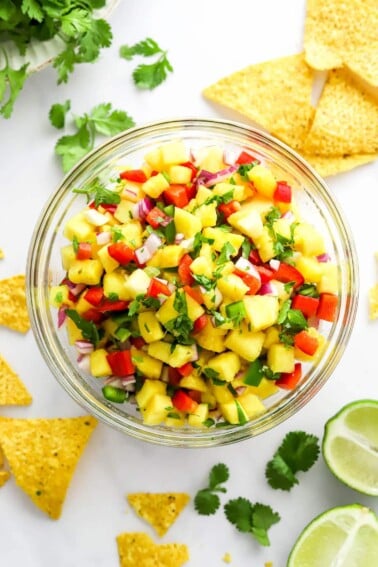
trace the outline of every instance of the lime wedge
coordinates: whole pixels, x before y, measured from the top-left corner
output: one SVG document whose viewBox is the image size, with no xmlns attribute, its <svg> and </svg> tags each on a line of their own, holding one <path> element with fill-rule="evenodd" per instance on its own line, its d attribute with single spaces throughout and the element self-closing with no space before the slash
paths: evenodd
<svg viewBox="0 0 378 567">
<path fill-rule="evenodd" d="M 362 493 L 378 496 L 378 400 L 359 400 L 351 403 L 343 407 L 335 416 L 328 420 L 325 426 L 322 448 L 324 460 L 333 474 L 346 485 Z"/>
<path fill-rule="evenodd" d="M 286 567 L 372 567 L 378 565 L 378 517 L 370 509 L 358 504 L 330 509 L 313 520 L 303 531 L 296 542 L 291 552 Z"/>
</svg>

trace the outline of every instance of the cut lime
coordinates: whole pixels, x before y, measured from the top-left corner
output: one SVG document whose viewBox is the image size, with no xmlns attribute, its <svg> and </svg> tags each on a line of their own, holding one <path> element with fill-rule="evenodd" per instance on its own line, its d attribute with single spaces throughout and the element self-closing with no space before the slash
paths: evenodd
<svg viewBox="0 0 378 567">
<path fill-rule="evenodd" d="M 326 422 L 322 446 L 323 457 L 330 470 L 337 478 L 350 487 L 362 493 L 378 496 L 378 401 L 372 400 L 360 400 L 346 405 L 333 417 Z"/>
<path fill-rule="evenodd" d="M 373 511 L 359 504 L 330 509 L 313 520 L 303 531 L 296 542 L 291 552 L 286 567 L 373 567 L 378 565 L 378 518 Z"/>
</svg>

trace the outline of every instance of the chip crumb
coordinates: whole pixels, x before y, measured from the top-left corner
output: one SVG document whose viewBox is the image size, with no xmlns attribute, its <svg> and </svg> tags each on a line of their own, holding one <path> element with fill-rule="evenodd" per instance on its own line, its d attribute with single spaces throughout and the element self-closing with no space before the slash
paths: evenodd
<svg viewBox="0 0 378 567">
<path fill-rule="evenodd" d="M 369 318 L 372 320 L 378 319 L 378 284 L 375 284 L 369 291 Z"/>
<path fill-rule="evenodd" d="M 180 567 L 186 563 L 189 559 L 189 551 L 187 545 L 174 543 L 157 545 L 153 541 L 147 534 L 140 532 L 126 533 L 119 534 L 116 538 L 118 548 L 120 567 Z"/>
<path fill-rule="evenodd" d="M 270 562 L 265 562 L 264 567 L 273 567 L 273 562 L 272 562 L 268 561 Z"/>
<path fill-rule="evenodd" d="M 18 275 L 6 279 L 0 280 L 0 326 L 5 326 L 11 329 L 25 334 L 30 328 L 30 321 L 28 315 L 26 303 L 25 276 L 23 275 Z"/>
<path fill-rule="evenodd" d="M 232 560 L 232 558 L 229 552 L 226 552 L 223 557 L 222 559 L 224 563 L 230 564 Z"/>
<path fill-rule="evenodd" d="M 60 517 L 67 490 L 81 455 L 98 421 L 91 415 L 75 418 L 31 419 L 19 419 L 0 417 L 0 444 L 16 483 L 31 499 L 34 503 L 38 507 L 54 520 Z"/>
<path fill-rule="evenodd" d="M 3 259 L 5 256 L 4 252 L 2 248 L 0 248 L 0 259 Z"/>
<path fill-rule="evenodd" d="M 0 406 L 15 405 L 25 406 L 26 405 L 30 405 L 32 401 L 32 397 L 19 377 L 13 370 L 2 356 L 0 354 Z M 1 463 L 1 456 L 0 458 L 0 465 Z"/>
<path fill-rule="evenodd" d="M 203 91 L 205 98 L 238 112 L 257 123 L 295 149 L 302 147 L 314 114 L 314 109 L 311 103 L 312 86 L 314 74 L 304 59 L 304 55 L 300 53 L 252 65 L 221 79 Z"/>
<path fill-rule="evenodd" d="M 8 481 L 10 477 L 10 473 L 7 471 L 0 471 L 0 487 L 1 487 Z"/>
<path fill-rule="evenodd" d="M 155 530 L 157 534 L 161 537 L 166 534 L 168 530 L 175 521 L 190 499 L 189 495 L 185 493 L 132 493 L 127 495 L 127 499 L 129 503 L 140 517 L 149 523 Z"/>
<path fill-rule="evenodd" d="M 349 171 L 357 167 L 368 163 L 378 159 L 378 154 L 362 154 L 338 156 L 320 156 L 302 153 L 301 152 L 302 157 L 311 165 L 313 166 L 320 176 L 325 177 L 336 175 L 345 172 Z"/>
</svg>

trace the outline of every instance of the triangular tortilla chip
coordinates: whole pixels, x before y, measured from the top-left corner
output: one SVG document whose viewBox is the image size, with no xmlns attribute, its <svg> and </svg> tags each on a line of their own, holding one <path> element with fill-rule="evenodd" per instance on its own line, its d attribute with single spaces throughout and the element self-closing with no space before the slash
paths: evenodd
<svg viewBox="0 0 378 567">
<path fill-rule="evenodd" d="M 311 103 L 311 98 L 313 79 L 313 72 L 305 63 L 303 54 L 297 54 L 250 66 L 220 80 L 203 91 L 204 96 L 210 100 L 239 112 L 260 125 L 295 149 L 302 146 L 314 113 Z"/>
<path fill-rule="evenodd" d="M 378 11 L 377 0 L 307 0 L 307 8 L 305 26 L 304 42 L 306 61 L 313 68 L 323 70 L 346 66 L 373 87 L 378 87 Z"/>
<path fill-rule="evenodd" d="M 30 323 L 28 315 L 26 303 L 25 282 L 25 275 L 19 275 L 6 279 L 0 280 L 0 325 L 5 326 L 11 329 L 25 334 L 30 328 Z"/>
<path fill-rule="evenodd" d="M 54 519 L 59 518 L 68 488 L 76 466 L 93 430 L 97 424 L 97 420 L 90 416 L 74 418 L 34 419 L 22 419 L 0 418 L 0 444 L 17 484 L 32 500 L 38 507 Z"/>
<path fill-rule="evenodd" d="M 133 507 L 137 514 L 151 525 L 155 530 L 159 536 L 163 536 L 175 521 L 190 499 L 189 495 L 184 493 L 133 493 L 127 495 L 128 502 Z"/>
<path fill-rule="evenodd" d="M 32 401 L 32 397 L 19 377 L 0 354 L 0 406 L 9 405 L 29 405 Z"/>
<path fill-rule="evenodd" d="M 320 155 L 335 156 L 350 154 L 374 153 L 378 152 L 378 106 L 371 96 L 356 86 L 344 70 L 334 70 L 330 73 L 319 101 L 314 120 L 303 147 L 304 153 Z"/>
<path fill-rule="evenodd" d="M 117 536 L 117 543 L 120 563 L 120 567 L 180 567 L 189 560 L 189 553 L 186 545 L 173 543 L 170 544 L 156 545 L 150 537 L 144 533 L 124 533 Z"/>
<path fill-rule="evenodd" d="M 302 154 L 302 157 L 313 166 L 320 176 L 327 177 L 348 171 L 354 168 L 378 159 L 378 154 L 360 154 L 344 156 L 321 156 Z"/>
<path fill-rule="evenodd" d="M 8 471 L 0 471 L 0 487 L 1 487 L 7 482 L 10 477 L 10 475 Z"/>
</svg>

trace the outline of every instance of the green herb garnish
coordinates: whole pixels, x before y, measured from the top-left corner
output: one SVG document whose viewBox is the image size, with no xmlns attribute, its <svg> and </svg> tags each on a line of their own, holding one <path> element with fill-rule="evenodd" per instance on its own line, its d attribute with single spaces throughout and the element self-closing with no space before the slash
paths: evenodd
<svg viewBox="0 0 378 567">
<path fill-rule="evenodd" d="M 167 51 L 162 50 L 160 46 L 151 38 L 147 38 L 131 46 L 127 45 L 120 46 L 120 56 L 126 60 L 130 60 L 135 56 L 150 57 L 156 55 L 158 56 L 154 63 L 147 65 L 142 63 L 134 70 L 132 74 L 135 85 L 140 89 L 154 89 L 166 79 L 169 72 L 173 72 L 173 68 L 170 63 L 167 57 Z"/>
<path fill-rule="evenodd" d="M 260 503 L 253 504 L 247 499 L 241 497 L 231 500 L 225 504 L 224 509 L 227 518 L 240 532 L 249 533 L 263 546 L 270 546 L 270 541 L 268 535 L 268 531 L 270 527 L 280 521 L 280 515 L 273 511 L 271 507 Z"/>
<path fill-rule="evenodd" d="M 213 466 L 209 474 L 208 487 L 198 491 L 194 499 L 194 505 L 197 512 L 202 515 L 211 515 L 216 512 L 220 505 L 220 500 L 217 493 L 225 493 L 226 489 L 221 485 L 229 479 L 229 471 L 227 465 L 220 463 L 214 466 Z"/>
</svg>

